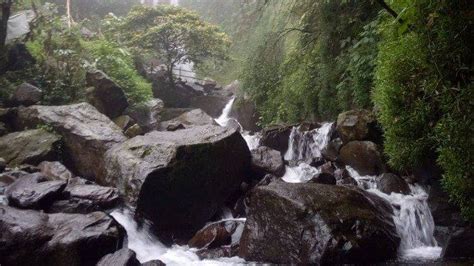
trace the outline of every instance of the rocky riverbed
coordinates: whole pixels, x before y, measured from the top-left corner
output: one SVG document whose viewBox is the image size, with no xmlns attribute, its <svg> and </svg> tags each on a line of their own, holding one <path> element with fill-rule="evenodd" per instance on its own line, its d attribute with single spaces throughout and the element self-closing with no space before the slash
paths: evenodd
<svg viewBox="0 0 474 266">
<path fill-rule="evenodd" d="M 155 83 L 155 97 L 139 110 L 130 107 L 122 90 L 100 71 L 88 74 L 88 81 L 92 87 L 89 102 L 63 106 L 41 106 L 41 90 L 29 84 L 21 85 L 8 105 L 0 107 L 0 265 L 126 265 L 244 264 L 248 262 L 286 264 L 359 264 L 412 262 L 429 263 L 455 259 L 472 264 L 474 229 L 462 220 L 457 209 L 449 204 L 447 195 L 442 192 L 438 172 L 419 168 L 423 175 L 398 173 L 388 167 L 382 152 L 381 133 L 371 112 L 356 110 L 341 114 L 336 122 L 277 125 L 260 130 L 255 121 L 255 107 L 239 97 L 237 82 L 223 88 L 182 83 L 175 91 L 160 89 Z"/>
</svg>

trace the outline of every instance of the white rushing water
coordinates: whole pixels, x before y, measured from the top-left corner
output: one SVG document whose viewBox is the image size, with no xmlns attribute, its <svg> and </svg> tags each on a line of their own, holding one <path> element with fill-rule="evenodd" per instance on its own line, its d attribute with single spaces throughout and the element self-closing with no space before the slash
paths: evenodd
<svg viewBox="0 0 474 266">
<path fill-rule="evenodd" d="M 239 122 L 235 119 L 230 117 L 230 114 L 232 110 L 235 101 L 235 97 L 233 97 L 225 106 L 223 110 L 221 115 L 216 119 L 215 120 L 220 126 L 224 127 L 228 126 L 231 120 L 235 122 L 235 124 Z M 261 136 L 259 133 L 251 134 L 243 129 L 239 124 L 241 130 L 240 134 L 241 133 L 248 146 L 250 150 L 253 150 L 259 147 L 261 138 Z"/>
<path fill-rule="evenodd" d="M 440 257 L 442 248 L 438 246 L 433 235 L 435 226 L 427 201 L 428 195 L 421 185 L 409 185 L 411 194 L 407 195 L 396 193 L 387 194 L 377 189 L 376 180 L 377 176 L 360 176 L 353 168 L 346 167 L 350 174 L 357 182 L 359 187 L 377 195 L 385 199 L 392 205 L 394 213 L 393 217 L 397 232 L 401 239 L 399 250 L 400 258 L 404 260 L 434 260 Z M 321 128 L 306 132 L 302 132 L 297 128 L 293 128 L 289 140 L 289 148 L 285 155 L 286 160 L 304 161 L 293 167 L 286 167 L 286 172 L 282 180 L 291 183 L 308 182 L 314 175 L 320 173 L 319 169 L 311 166 L 306 163 L 312 159 L 321 157 L 321 152 L 329 143 L 332 124 L 326 122 Z"/>
<path fill-rule="evenodd" d="M 170 266 L 177 265 L 241 265 L 246 262 L 242 259 L 237 257 L 229 258 L 221 258 L 214 260 L 200 260 L 196 253 L 197 249 L 192 249 L 187 246 L 182 246 L 174 245 L 169 248 L 162 244 L 149 230 L 147 226 L 140 228 L 133 218 L 133 214 L 128 209 L 115 211 L 111 214 L 117 222 L 121 224 L 125 228 L 127 235 L 128 248 L 135 252 L 139 261 L 143 263 L 153 260 L 159 260 Z M 232 237 L 232 240 L 236 242 L 240 239 L 240 235 L 243 229 L 242 225 Z M 233 220 L 240 221 L 245 221 L 245 219 L 234 219 L 230 218 L 223 221 L 229 221 Z"/>
<path fill-rule="evenodd" d="M 310 131 L 301 131 L 300 128 L 296 127 L 293 128 L 289 139 L 289 147 L 287 151 L 284 156 L 285 160 L 290 161 L 294 160 L 299 161 L 314 158 L 320 158 L 322 150 L 326 147 L 330 140 L 329 134 L 334 123 L 324 123 L 321 127 Z"/>
</svg>

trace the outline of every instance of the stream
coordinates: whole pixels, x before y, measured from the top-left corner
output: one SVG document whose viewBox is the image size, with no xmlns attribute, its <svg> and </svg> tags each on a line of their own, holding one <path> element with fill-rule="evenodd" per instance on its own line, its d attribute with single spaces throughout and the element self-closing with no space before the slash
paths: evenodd
<svg viewBox="0 0 474 266">
<path fill-rule="evenodd" d="M 434 222 L 427 201 L 428 195 L 423 187 L 419 185 L 410 185 L 410 193 L 406 195 L 395 193 L 389 195 L 378 190 L 375 180 L 376 176 L 361 176 L 354 169 L 347 167 L 349 173 L 356 181 L 359 187 L 386 200 L 392 205 L 394 213 L 393 217 L 398 234 L 401 239 L 399 250 L 399 262 L 424 262 L 433 261 L 439 258 L 441 254 L 441 249 L 438 245 L 433 235 L 434 231 Z M 196 253 L 197 249 L 192 249 L 187 246 L 181 246 L 175 245 L 169 248 L 164 245 L 150 233 L 146 225 L 139 228 L 133 217 L 133 213 L 129 210 L 117 210 L 111 214 L 127 231 L 128 241 L 128 247 L 135 251 L 140 262 L 145 262 L 158 259 L 169 265 L 223 265 L 237 265 L 247 263 L 242 259 L 237 257 L 229 258 L 222 258 L 215 260 L 200 260 Z M 332 123 L 325 123 L 319 128 L 304 132 L 295 127 L 292 131 L 289 140 L 289 147 L 284 157 L 287 161 L 301 161 L 297 166 L 286 166 L 286 173 L 282 178 L 285 182 L 294 183 L 306 182 L 322 170 L 303 162 L 313 158 L 321 158 L 321 151 L 329 144 Z M 226 126 L 232 118 L 229 117 L 235 100 L 233 97 L 224 108 L 222 114 L 216 121 L 220 126 Z M 251 150 L 259 146 L 260 137 L 258 134 L 252 135 L 248 132 L 242 131 L 243 136 Z M 231 215 L 227 214 L 222 220 L 234 219 Z M 236 238 L 241 237 L 237 234 Z"/>
</svg>

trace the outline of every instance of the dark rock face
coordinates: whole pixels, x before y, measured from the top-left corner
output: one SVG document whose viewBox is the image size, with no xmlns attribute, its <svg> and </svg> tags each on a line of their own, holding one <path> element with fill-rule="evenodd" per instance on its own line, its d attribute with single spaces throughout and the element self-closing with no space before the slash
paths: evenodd
<svg viewBox="0 0 474 266">
<path fill-rule="evenodd" d="M 310 182 L 314 183 L 330 185 L 336 185 L 336 179 L 332 174 L 323 172 L 318 174 L 311 179 Z"/>
<path fill-rule="evenodd" d="M 162 100 L 155 98 L 148 101 L 142 106 L 137 107 L 129 108 L 124 112 L 133 119 L 145 132 L 148 132 L 159 129 L 159 123 L 164 119 L 169 120 L 163 117 L 164 104 Z"/>
<path fill-rule="evenodd" d="M 165 242 L 173 235 L 177 238 L 189 239 L 198 230 L 223 206 L 226 199 L 238 189 L 250 167 L 250 153 L 246 144 L 239 132 L 216 126 L 200 126 L 189 129 L 181 130 L 174 132 L 154 132 L 131 139 L 110 149 L 106 155 L 106 162 L 107 174 L 102 182 L 118 187 L 128 200 L 137 204 L 137 213 L 143 216 L 154 223 L 157 233 Z"/>
<path fill-rule="evenodd" d="M 120 128 L 125 131 L 127 129 L 135 123 L 132 122 L 134 122 L 132 118 L 130 116 L 126 115 L 121 115 L 113 120 L 116 125 Z"/>
<path fill-rule="evenodd" d="M 123 248 L 123 249 L 116 251 L 115 253 L 104 256 L 97 264 L 97 266 L 139 266 L 141 265 L 139 261 L 137 260 L 135 252 L 127 248 Z"/>
<path fill-rule="evenodd" d="M 176 125 L 180 125 L 184 128 L 189 128 L 195 126 L 216 125 L 215 120 L 206 113 L 200 109 L 196 109 L 191 111 L 187 112 L 172 120 L 162 122 L 160 127 L 162 130 L 175 129 L 177 128 Z M 168 130 L 171 131 L 176 131 L 174 130 Z"/>
<path fill-rule="evenodd" d="M 0 137 L 5 135 L 9 133 L 9 129 L 8 129 L 6 124 L 2 122 L 0 122 Z"/>
<path fill-rule="evenodd" d="M 70 198 L 88 200 L 92 202 L 96 205 L 100 207 L 105 209 L 115 207 L 120 200 L 119 193 L 118 189 L 109 187 L 105 187 L 96 185 L 90 185 L 84 184 L 86 185 L 75 184 L 77 185 L 72 185 L 67 187 L 65 191 L 69 196 Z"/>
<path fill-rule="evenodd" d="M 373 203 L 367 198 L 366 193 L 359 189 L 340 186 L 331 186 L 311 183 L 290 184 L 277 181 L 265 186 L 257 187 L 252 194 L 249 214 L 244 231 L 241 238 L 239 255 L 249 261 L 260 261 L 280 264 L 311 263 L 328 265 L 350 263 L 373 263 L 396 257 L 399 241 L 391 213 Z"/>
<path fill-rule="evenodd" d="M 474 228 L 465 227 L 467 228 L 462 228 L 453 233 L 448 239 L 446 246 L 443 248 L 442 255 L 443 258 L 474 258 Z"/>
<path fill-rule="evenodd" d="M 462 216 L 459 208 L 451 202 L 448 194 L 443 190 L 442 185 L 439 180 L 432 180 L 430 185 L 428 203 L 436 226 L 444 226 L 449 227 L 464 226 L 465 222 Z"/>
<path fill-rule="evenodd" d="M 230 99 L 229 98 L 218 95 L 203 95 L 201 96 L 193 97 L 190 102 L 190 107 L 202 109 L 205 112 L 211 116 L 215 118 L 219 117 L 221 115 L 222 111 Z"/>
<path fill-rule="evenodd" d="M 321 151 L 323 158 L 330 161 L 337 161 L 339 153 L 340 150 L 343 144 L 341 139 L 340 138 L 336 138 L 336 139 L 331 140 L 327 146 Z"/>
<path fill-rule="evenodd" d="M 262 134 L 261 144 L 268 147 L 281 152 L 283 155 L 287 151 L 289 144 L 289 137 L 291 133 L 293 126 L 283 125 L 285 126 L 274 126 L 267 128 L 263 129 Z"/>
<path fill-rule="evenodd" d="M 410 189 L 408 185 L 405 180 L 394 174 L 390 173 L 384 173 L 376 179 L 377 188 L 383 192 L 387 194 L 396 193 L 407 195 L 410 193 Z"/>
<path fill-rule="evenodd" d="M 121 245 L 123 238 L 122 231 L 113 219 L 101 212 L 96 212 L 85 215 L 73 214 L 46 214 L 30 210 L 20 210 L 5 206 L 0 206 L 0 250 L 0 264 L 6 265 L 94 265 L 105 255 L 113 252 Z"/>
<path fill-rule="evenodd" d="M 352 185 L 357 186 L 357 181 L 351 177 L 349 172 L 345 169 L 336 169 L 334 172 L 334 176 L 336 179 L 336 184 L 339 185 Z"/>
<path fill-rule="evenodd" d="M 269 148 L 264 146 L 260 146 L 260 147 L 256 149 L 251 151 L 252 157 L 252 170 L 257 176 L 262 177 L 268 174 L 272 174 L 278 177 L 284 176 L 285 171 L 285 167 L 283 157 L 280 152 Z"/>
<path fill-rule="evenodd" d="M 367 110 L 353 110 L 339 114 L 337 121 L 337 130 L 343 142 L 347 143 L 351 141 L 355 141 L 368 140 L 373 138 L 375 133 L 375 126 L 376 120 L 375 115 L 371 112 Z"/>
<path fill-rule="evenodd" d="M 220 247 L 225 245 L 229 245 L 237 243 L 240 238 L 239 232 L 235 232 L 239 230 L 237 229 L 242 229 L 244 225 L 244 221 L 233 220 L 229 221 L 225 221 L 213 223 L 207 225 L 202 229 L 198 231 L 195 235 L 187 244 L 191 247 L 200 249 L 205 248 L 210 249 Z"/>
<path fill-rule="evenodd" d="M 17 105 L 29 106 L 32 105 L 39 103 L 41 100 L 43 95 L 42 90 L 28 83 L 23 83 L 17 87 L 10 100 L 12 104 Z"/>
<path fill-rule="evenodd" d="M 77 173 L 85 177 L 92 179 L 103 175 L 103 155 L 109 148 L 115 144 L 125 141 L 126 139 L 121 130 L 109 119 L 104 115 L 100 113 L 92 106 L 86 103 L 61 106 L 34 106 L 18 110 L 17 127 L 22 128 L 28 127 L 32 128 L 42 124 L 47 124 L 53 127 L 58 133 L 62 135 L 65 146 L 64 156 L 67 164 L 73 166 Z"/>
<path fill-rule="evenodd" d="M 360 175 L 379 175 L 385 171 L 385 166 L 383 162 L 382 156 L 376 144 L 372 142 L 368 141 L 351 141 L 342 147 L 340 151 L 339 160 L 343 163 L 350 166 L 356 170 Z"/>
<path fill-rule="evenodd" d="M 242 129 L 253 132 L 259 131 L 261 128 L 257 125 L 259 121 L 259 115 L 256 106 L 252 101 L 248 100 L 241 99 L 237 99 L 235 104 L 234 104 L 230 115 L 239 121 L 240 125 L 244 128 Z"/>
<path fill-rule="evenodd" d="M 154 260 L 146 262 L 140 265 L 144 266 L 165 266 L 166 264 L 159 260 Z"/>
<path fill-rule="evenodd" d="M 42 174 L 53 180 L 66 180 L 66 181 L 74 177 L 74 175 L 61 163 L 57 161 L 50 162 L 48 161 L 44 161 L 37 166 L 40 170 Z"/>
<path fill-rule="evenodd" d="M 100 112 L 104 114 L 110 118 L 115 118 L 121 115 L 128 106 L 129 105 L 123 89 L 120 87 L 113 81 L 104 73 L 101 71 L 97 70 L 95 71 L 91 71 L 86 74 L 86 80 L 88 85 L 94 88 L 88 92 L 88 98 L 90 103 Z"/>
<path fill-rule="evenodd" d="M 0 173 L 2 173 L 6 168 L 7 164 L 5 159 L 1 158 L 0 159 Z"/>
<path fill-rule="evenodd" d="M 58 199 L 60 195 L 66 186 L 66 181 L 47 181 L 46 177 L 40 174 L 36 173 L 21 178 L 17 180 L 6 189 L 5 194 L 7 197 L 10 205 L 15 207 L 29 209 L 43 209 L 51 205 L 54 200 Z"/>
<path fill-rule="evenodd" d="M 181 108 L 186 108 L 191 106 L 191 102 L 194 97 L 201 96 L 202 92 L 197 91 L 190 86 L 186 84 L 182 83 L 177 83 L 174 87 L 159 79 L 153 81 L 153 94 L 155 98 L 163 99 L 166 107 Z"/>
<path fill-rule="evenodd" d="M 0 157 L 4 158 L 9 166 L 14 166 L 25 164 L 37 164 L 45 160 L 53 160 L 57 159 L 61 138 L 55 134 L 49 132 L 42 129 L 38 129 L 34 130 L 30 130 L 19 132 L 11 133 L 0 138 Z"/>
</svg>

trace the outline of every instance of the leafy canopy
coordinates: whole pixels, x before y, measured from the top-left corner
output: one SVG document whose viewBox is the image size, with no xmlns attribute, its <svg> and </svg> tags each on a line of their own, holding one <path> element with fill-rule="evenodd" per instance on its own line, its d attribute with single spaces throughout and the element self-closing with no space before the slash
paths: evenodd
<svg viewBox="0 0 474 266">
<path fill-rule="evenodd" d="M 193 62 L 196 65 L 202 64 L 206 60 L 211 59 L 219 61 L 227 59 L 227 50 L 230 45 L 230 41 L 227 35 L 221 31 L 215 26 L 201 20 L 197 14 L 182 8 L 168 5 L 160 5 L 154 8 L 139 6 L 135 7 L 122 22 L 120 29 L 124 32 L 127 32 L 125 41 L 131 46 L 155 55 L 165 64 L 170 72 L 177 64 Z"/>
</svg>

